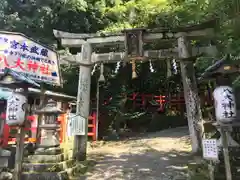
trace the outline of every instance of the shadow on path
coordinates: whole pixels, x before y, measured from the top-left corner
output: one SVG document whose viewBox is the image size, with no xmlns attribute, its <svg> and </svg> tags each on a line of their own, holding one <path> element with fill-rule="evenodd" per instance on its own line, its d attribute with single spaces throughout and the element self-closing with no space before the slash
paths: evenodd
<svg viewBox="0 0 240 180">
<path fill-rule="evenodd" d="M 166 131 L 168 135 L 163 136 L 161 135 L 166 133 L 164 131 L 160 132 L 160 136 L 156 133 L 139 140 L 133 140 L 122 144 L 122 146 L 118 144 L 108 144 L 108 151 L 105 152 L 100 150 L 97 150 L 91 153 L 91 159 L 97 160 L 97 163 L 93 170 L 87 173 L 85 177 L 78 178 L 81 180 L 187 180 L 187 162 L 192 159 L 189 151 L 185 149 L 183 145 L 188 143 L 186 133 L 182 129 L 176 132 Z M 169 137 L 169 133 L 173 135 Z"/>
</svg>

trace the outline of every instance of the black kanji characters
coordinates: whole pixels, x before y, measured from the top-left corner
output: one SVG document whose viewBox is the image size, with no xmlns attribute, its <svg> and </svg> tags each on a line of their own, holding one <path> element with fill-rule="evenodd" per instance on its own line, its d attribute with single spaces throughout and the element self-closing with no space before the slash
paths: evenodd
<svg viewBox="0 0 240 180">
<path fill-rule="evenodd" d="M 4 38 L 4 42 L 7 43 L 8 43 L 8 38 Z"/>
<path fill-rule="evenodd" d="M 231 89 L 227 88 L 225 89 L 223 89 L 224 100 L 223 101 L 221 104 L 224 110 L 223 115 L 226 118 L 230 118 L 234 117 L 235 113 L 233 111 L 233 107 L 234 109 L 235 105 L 233 97 L 233 93 Z"/>
<path fill-rule="evenodd" d="M 33 46 L 32 48 L 31 46 L 30 52 L 35 54 L 39 55 L 39 51 L 38 53 L 39 48 L 37 46 Z"/>
<path fill-rule="evenodd" d="M 42 48 L 40 54 L 45 57 L 48 57 L 48 49 L 43 48 L 43 50 Z"/>
<path fill-rule="evenodd" d="M 13 49 L 17 49 L 19 44 L 16 40 L 14 40 L 10 42 L 12 50 Z"/>
<path fill-rule="evenodd" d="M 222 91 L 225 93 L 233 94 L 232 90 L 227 88 Z"/>
<path fill-rule="evenodd" d="M 16 113 L 19 107 L 17 101 L 19 101 L 19 99 L 17 98 L 12 97 L 12 98 L 8 100 L 8 113 L 9 111 L 8 115 L 8 119 L 11 120 L 17 120 L 17 118 Z"/>
<path fill-rule="evenodd" d="M 226 110 L 227 108 L 232 109 L 234 107 L 234 103 L 231 101 L 227 102 L 229 103 L 223 103 L 221 104 L 224 109 Z"/>
<path fill-rule="evenodd" d="M 24 51 L 29 51 L 28 48 L 27 44 L 25 43 L 24 43 L 20 45 L 20 49 Z"/>
</svg>

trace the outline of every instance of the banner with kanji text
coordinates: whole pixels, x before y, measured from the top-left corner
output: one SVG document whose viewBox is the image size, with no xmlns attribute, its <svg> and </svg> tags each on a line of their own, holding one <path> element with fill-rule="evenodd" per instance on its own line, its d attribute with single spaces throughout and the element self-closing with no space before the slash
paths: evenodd
<svg viewBox="0 0 240 180">
<path fill-rule="evenodd" d="M 49 84 L 59 86 L 61 85 L 61 80 L 59 64 L 57 52 L 38 43 L 22 34 L 18 33 L 6 32 L 0 32 L 0 73 L 2 73 L 6 67 L 12 69 L 17 72 L 22 73 L 26 76 L 35 81 Z"/>
</svg>

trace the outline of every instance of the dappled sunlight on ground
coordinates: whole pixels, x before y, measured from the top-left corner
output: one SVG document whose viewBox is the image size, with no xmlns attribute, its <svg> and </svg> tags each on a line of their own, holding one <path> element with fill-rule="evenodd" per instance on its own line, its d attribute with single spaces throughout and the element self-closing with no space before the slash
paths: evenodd
<svg viewBox="0 0 240 180">
<path fill-rule="evenodd" d="M 93 171 L 88 173 L 87 176 L 81 178 L 81 179 L 94 180 L 186 180 L 187 169 L 186 164 L 190 158 L 190 148 L 187 128 L 177 128 L 175 129 L 167 130 L 153 134 L 149 134 L 145 137 L 131 139 L 126 141 L 108 142 L 100 147 L 90 148 L 89 151 L 90 157 L 96 160 L 97 164 L 93 170 Z"/>
</svg>

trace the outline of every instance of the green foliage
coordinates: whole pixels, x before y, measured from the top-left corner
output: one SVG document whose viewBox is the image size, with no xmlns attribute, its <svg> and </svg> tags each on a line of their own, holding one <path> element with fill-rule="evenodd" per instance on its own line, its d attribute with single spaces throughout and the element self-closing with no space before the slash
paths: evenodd
<svg viewBox="0 0 240 180">
<path fill-rule="evenodd" d="M 223 56 L 223 54 L 230 53 L 234 59 L 239 59 L 240 45 L 240 33 L 239 29 L 240 25 L 239 14 L 240 5 L 239 0 L 143 0 L 1 0 L 0 5 L 0 28 L 3 30 L 21 32 L 37 40 L 50 45 L 57 43 L 53 36 L 52 30 L 57 29 L 65 31 L 83 33 L 106 32 L 118 32 L 125 28 L 146 27 L 150 28 L 169 27 L 173 27 L 199 23 L 210 19 L 217 18 L 218 22 L 218 28 L 216 28 L 216 37 L 214 43 L 219 47 L 219 57 Z M 138 78 L 134 80 L 131 79 L 131 68 L 130 66 L 113 77 L 114 66 L 110 65 L 105 67 L 105 74 L 107 81 L 102 89 L 106 96 L 111 95 L 113 99 L 109 108 L 114 112 L 119 111 L 123 97 L 127 94 L 135 91 L 153 93 L 163 93 L 170 90 L 167 86 L 168 81 L 166 77 L 166 65 L 163 61 L 152 64 L 157 71 L 153 73 L 149 72 L 149 63 L 138 64 L 137 67 Z M 64 82 L 63 91 L 72 95 L 76 95 L 78 80 L 78 67 L 71 65 L 71 66 L 61 66 Z M 211 58 L 202 57 L 198 59 L 195 65 L 198 73 L 200 73 L 215 60 Z M 99 76 L 99 69 L 92 79 L 93 95 L 96 88 L 96 80 Z M 238 79 L 233 83 L 237 86 L 240 84 Z M 125 113 L 125 109 L 120 111 Z M 172 87 L 176 89 L 177 85 Z M 123 96 L 117 97 L 121 94 Z"/>
</svg>

